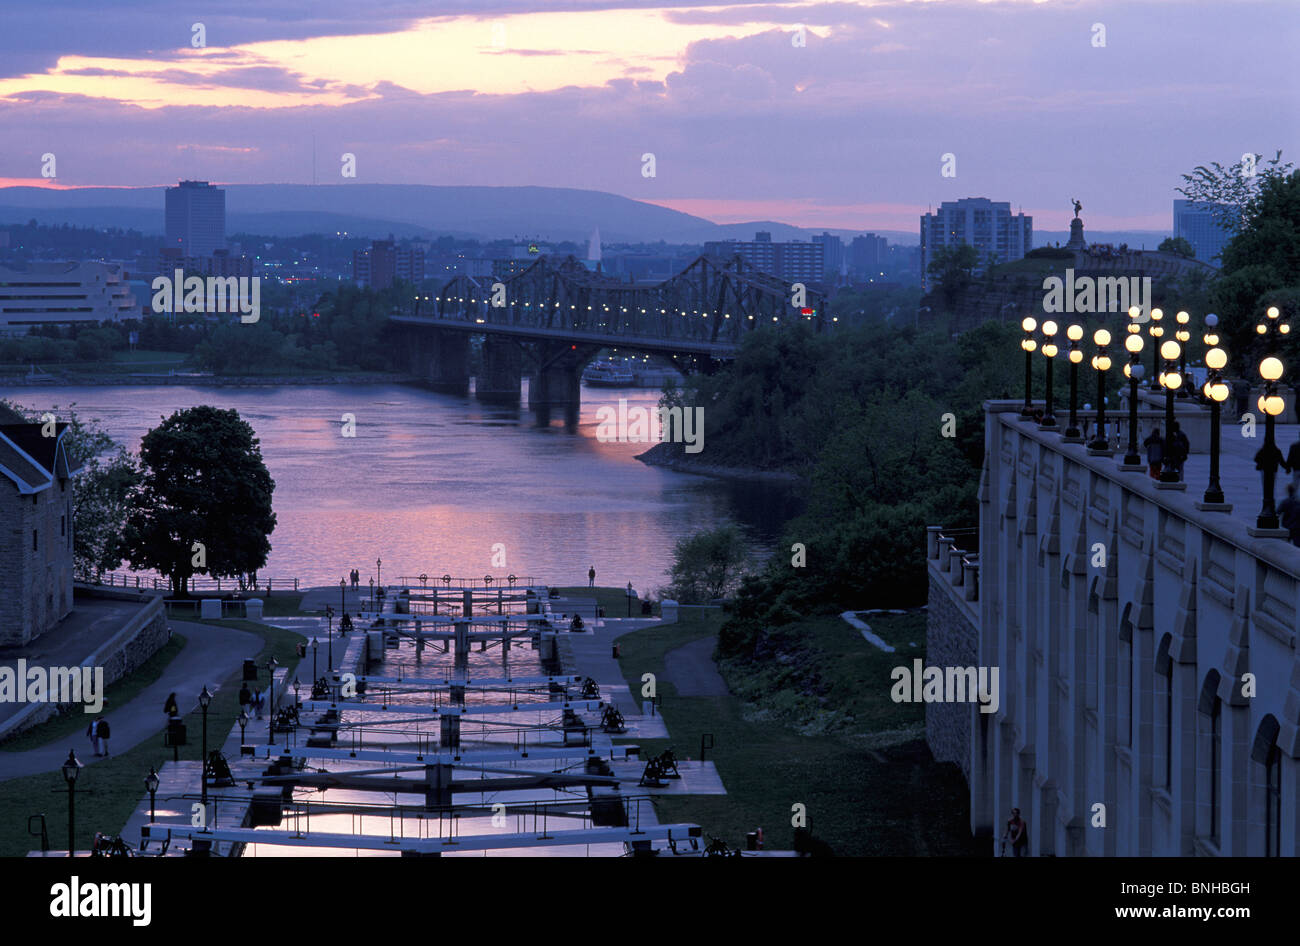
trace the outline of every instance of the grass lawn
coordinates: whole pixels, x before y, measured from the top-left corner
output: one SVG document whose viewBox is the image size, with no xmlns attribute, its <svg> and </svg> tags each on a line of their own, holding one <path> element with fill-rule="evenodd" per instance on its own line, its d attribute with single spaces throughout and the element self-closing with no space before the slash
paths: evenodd
<svg viewBox="0 0 1300 946">
<path fill-rule="evenodd" d="M 76 807 L 77 849 L 88 849 L 96 831 L 117 834 L 145 795 L 143 781 L 151 766 L 160 766 L 172 758 L 172 750 L 162 748 L 163 726 L 156 735 L 128 751 L 83 770 L 78 781 Z M 0 856 L 23 856 L 30 850 L 39 848 L 39 840 L 26 834 L 27 815 L 45 812 L 52 848 L 66 848 L 67 791 L 61 773 L 56 771 L 0 782 Z M 297 663 L 295 645 L 305 639 L 293 632 L 241 620 L 198 622 L 238 628 L 258 635 L 265 643 L 256 658 L 260 667 L 273 655 L 282 666 Z M 224 680 L 208 711 L 209 742 L 219 745 L 234 724 L 239 711 L 238 696 L 241 673 L 237 668 Z M 185 718 L 191 744 L 179 750 L 181 759 L 200 760 L 202 716 L 197 710 Z M 126 838 L 127 843 L 137 846 L 139 838 Z M 84 748 L 84 740 L 75 747 Z"/>
<path fill-rule="evenodd" d="M 625 587 L 618 588 L 602 587 L 589 588 L 584 585 L 556 588 L 560 595 L 568 597 L 580 597 L 595 598 L 599 607 L 604 607 L 607 618 L 627 617 L 627 600 Z M 632 617 L 641 617 L 641 600 L 639 596 L 632 601 Z M 653 614 L 660 614 L 658 603 L 653 602 Z"/>
<path fill-rule="evenodd" d="M 182 634 L 174 633 L 166 643 L 137 669 L 105 689 L 104 701 L 107 706 L 122 706 L 144 689 L 159 679 L 188 641 Z M 79 710 L 57 716 L 44 723 L 22 732 L 0 744 L 0 752 L 16 752 L 30 750 L 57 740 L 83 734 L 88 716 Z"/>
<path fill-rule="evenodd" d="M 255 597 L 260 596 L 263 602 L 263 613 L 264 617 L 278 616 L 277 617 L 305 615 L 309 613 L 301 610 L 300 606 L 304 594 L 299 592 L 275 592 L 269 596 L 249 591 L 248 596 Z"/>
<path fill-rule="evenodd" d="M 663 655 L 689 641 L 716 634 L 724 616 L 716 612 L 690 612 L 677 625 L 647 628 L 621 637 L 621 666 L 632 692 L 639 692 L 642 673 L 655 672 L 671 740 L 639 740 L 645 752 L 654 753 L 671 744 L 680 758 L 698 758 L 701 733 L 713 733 L 716 747 L 709 753 L 729 793 L 725 796 L 658 797 L 655 804 L 661 822 L 694 822 L 734 847 L 743 847 L 745 833 L 762 826 L 767 847 L 787 849 L 793 846 L 792 805 L 805 804 L 810 829 L 839 855 L 924 855 L 973 856 L 985 850 L 970 838 L 967 788 L 956 765 L 935 763 L 923 739 L 923 707 L 893 703 L 889 696 L 889 670 L 911 656 L 878 652 L 843 620 L 817 618 L 789 627 L 786 632 L 807 642 L 797 659 L 742 674 L 733 667 L 730 674 L 731 695 L 714 698 L 680 696 L 664 670 Z"/>
</svg>

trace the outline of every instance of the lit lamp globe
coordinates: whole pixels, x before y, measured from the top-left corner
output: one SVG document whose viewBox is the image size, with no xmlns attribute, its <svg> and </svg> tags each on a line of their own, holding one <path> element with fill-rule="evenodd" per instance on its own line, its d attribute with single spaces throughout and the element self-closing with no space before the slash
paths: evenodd
<svg viewBox="0 0 1300 946">
<path fill-rule="evenodd" d="M 1264 395 L 1259 398 L 1257 403 L 1261 411 L 1269 416 L 1276 417 L 1281 415 L 1285 407 L 1283 399 L 1280 395 L 1275 394 L 1273 395 Z"/>
<path fill-rule="evenodd" d="M 1275 306 L 1271 306 L 1266 310 L 1266 314 L 1269 319 L 1277 319 L 1280 315 L 1280 310 Z"/>
<path fill-rule="evenodd" d="M 1058 324 L 1050 320 L 1043 323 L 1042 330 L 1046 338 L 1042 346 L 1043 354 L 1047 357 L 1054 358 L 1059 351 L 1054 338 L 1058 330 Z"/>
<path fill-rule="evenodd" d="M 1220 403 L 1224 402 L 1228 398 L 1230 391 L 1228 385 L 1222 381 L 1215 382 L 1207 382 L 1203 388 L 1203 392 L 1208 399 Z"/>
<path fill-rule="evenodd" d="M 1111 366 L 1111 360 L 1108 354 L 1100 351 L 1093 359 L 1093 367 L 1100 371 L 1107 371 Z M 1110 345 L 1111 340 L 1111 335 L 1105 328 L 1097 330 L 1094 334 L 1094 342 L 1100 348 Z"/>
<path fill-rule="evenodd" d="M 1036 350 L 1037 346 L 1037 342 L 1031 338 L 1027 338 L 1022 340 L 1021 344 L 1023 349 L 1029 352 Z"/>
<path fill-rule="evenodd" d="M 1205 361 L 1207 367 L 1216 371 L 1222 370 L 1227 365 L 1227 355 L 1222 349 L 1216 348 L 1211 348 L 1206 352 Z"/>
<path fill-rule="evenodd" d="M 1144 342 L 1140 334 L 1131 334 L 1125 340 L 1125 348 L 1132 354 L 1137 354 L 1142 351 Z"/>
<path fill-rule="evenodd" d="M 1031 317 L 1027 317 L 1022 320 L 1022 329 L 1026 332 L 1033 332 L 1037 327 L 1037 323 L 1035 319 Z"/>
<path fill-rule="evenodd" d="M 1269 356 L 1262 360 L 1260 367 L 1260 373 L 1263 378 L 1268 381 L 1276 381 L 1280 379 L 1283 373 L 1283 366 L 1281 361 L 1277 357 Z"/>
</svg>

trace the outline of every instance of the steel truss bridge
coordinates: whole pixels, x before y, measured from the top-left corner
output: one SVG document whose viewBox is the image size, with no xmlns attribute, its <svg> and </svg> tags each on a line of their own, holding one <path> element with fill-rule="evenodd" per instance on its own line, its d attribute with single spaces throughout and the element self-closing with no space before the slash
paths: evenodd
<svg viewBox="0 0 1300 946">
<path fill-rule="evenodd" d="M 457 276 L 433 296 L 416 296 L 412 314 L 393 316 L 393 322 L 524 340 L 551 340 L 578 345 L 617 348 L 671 356 L 682 367 L 689 367 L 680 356 L 730 360 L 746 333 L 768 327 L 808 323 L 818 332 L 828 327 L 825 294 L 805 287 L 802 307 L 794 307 L 795 285 L 750 267 L 738 257 L 728 260 L 702 255 L 678 274 L 660 283 L 631 283 L 590 270 L 572 256 L 558 261 L 544 255 L 518 274 L 500 278 Z"/>
</svg>

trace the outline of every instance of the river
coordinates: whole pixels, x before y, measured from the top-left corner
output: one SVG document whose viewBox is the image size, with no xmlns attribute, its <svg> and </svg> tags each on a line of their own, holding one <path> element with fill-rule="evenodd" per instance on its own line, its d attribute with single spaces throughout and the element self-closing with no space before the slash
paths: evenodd
<svg viewBox="0 0 1300 946">
<path fill-rule="evenodd" d="M 596 437 L 596 409 L 603 404 L 654 407 L 659 393 L 644 389 L 584 389 L 579 431 L 570 435 L 560 426 L 534 428 L 529 411 L 483 405 L 471 398 L 442 395 L 411 386 L 385 384 L 257 387 L 98 386 L 0 389 L 0 397 L 33 409 L 74 408 L 79 416 L 97 419 L 112 437 L 136 452 L 144 434 L 175 410 L 202 404 L 235 409 L 254 429 L 276 487 L 272 501 L 278 520 L 263 577 L 331 585 L 355 566 L 366 583 L 380 558 L 386 584 L 402 576 L 451 574 L 458 577 L 515 574 L 558 585 L 584 584 L 588 567 L 595 565 L 598 584 L 653 591 L 665 584 L 676 540 L 728 521 L 740 524 L 758 552 L 771 546 L 800 503 L 796 491 L 779 484 L 718 480 L 649 467 L 634 458 L 648 445 L 600 442 Z M 355 437 L 343 437 L 343 414 L 355 415 Z M 504 545 L 505 565 L 492 562 L 496 544 Z"/>
</svg>

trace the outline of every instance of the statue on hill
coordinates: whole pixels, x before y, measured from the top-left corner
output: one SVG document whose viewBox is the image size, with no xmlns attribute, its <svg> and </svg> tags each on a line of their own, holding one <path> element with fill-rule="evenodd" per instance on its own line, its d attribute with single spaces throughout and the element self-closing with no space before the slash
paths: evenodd
<svg viewBox="0 0 1300 946">
<path fill-rule="evenodd" d="M 1072 199 L 1074 210 L 1074 215 L 1075 219 L 1079 219 L 1082 205 L 1077 199 Z"/>
</svg>

